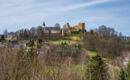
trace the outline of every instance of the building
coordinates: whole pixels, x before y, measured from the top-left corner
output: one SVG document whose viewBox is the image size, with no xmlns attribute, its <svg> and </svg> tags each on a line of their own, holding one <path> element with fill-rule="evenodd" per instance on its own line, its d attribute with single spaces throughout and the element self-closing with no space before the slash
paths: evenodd
<svg viewBox="0 0 130 80">
<path fill-rule="evenodd" d="M 50 37 L 50 34 L 53 35 L 52 37 L 56 36 L 55 35 L 55 34 L 59 36 L 57 37 L 62 36 L 71 35 L 73 31 L 74 32 L 85 32 L 85 23 L 80 23 L 77 25 L 72 27 L 68 24 L 70 23 L 67 23 L 64 29 L 62 29 L 60 28 L 60 24 L 56 23 L 58 24 L 54 24 L 56 25 L 52 27 L 49 26 L 46 26 L 45 22 L 43 22 L 43 26 L 42 26 L 45 34 L 49 34 Z"/>
<path fill-rule="evenodd" d="M 85 32 L 85 23 L 80 23 L 77 25 L 72 27 L 68 24 L 70 23 L 67 23 L 65 29 L 62 29 L 62 36 L 64 36 L 66 34 L 72 35 L 71 34 L 74 30 L 75 32 L 78 31 L 76 32 L 80 31 Z"/>
<path fill-rule="evenodd" d="M 12 44 L 12 48 L 20 48 L 20 45 L 19 45 L 17 40 L 13 40 L 11 42 Z"/>
<path fill-rule="evenodd" d="M 130 53 L 129 51 L 126 55 L 125 53 L 125 57 L 123 54 L 124 58 L 124 62 L 123 60 L 125 67 L 130 61 Z"/>
<path fill-rule="evenodd" d="M 12 32 L 8 34 L 5 38 L 5 40 L 9 41 L 16 40 L 17 40 L 17 38 L 15 34 L 15 33 Z"/>
<path fill-rule="evenodd" d="M 45 35 L 46 34 L 60 34 L 61 32 L 60 26 L 57 22 L 57 24 L 54 25 L 56 26 L 50 27 L 46 26 L 45 22 L 43 22 L 43 27 Z"/>
</svg>

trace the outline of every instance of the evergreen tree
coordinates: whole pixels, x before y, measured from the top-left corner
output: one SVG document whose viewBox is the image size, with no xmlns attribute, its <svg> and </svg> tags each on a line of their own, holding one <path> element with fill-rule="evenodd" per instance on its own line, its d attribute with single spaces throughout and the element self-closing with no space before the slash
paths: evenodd
<svg viewBox="0 0 130 80">
<path fill-rule="evenodd" d="M 3 34 L 0 40 L 0 42 L 4 41 L 5 39 L 4 35 Z"/>
<path fill-rule="evenodd" d="M 29 46 L 32 46 L 30 47 L 34 46 L 34 40 L 30 40 L 29 42 Z"/>
<path fill-rule="evenodd" d="M 42 39 L 39 39 L 37 40 L 39 45 L 40 44 L 43 42 Z"/>
<path fill-rule="evenodd" d="M 108 69 L 106 64 L 105 63 L 99 55 L 98 55 L 94 57 L 93 56 L 89 63 L 87 67 L 86 74 L 86 80 L 109 80 L 109 77 L 107 69 Z"/>
<path fill-rule="evenodd" d="M 124 70 L 125 69 L 121 69 L 119 77 L 119 80 L 128 80 L 126 78 L 126 74 Z"/>
<path fill-rule="evenodd" d="M 127 78 L 127 80 L 130 80 L 130 62 L 129 62 L 126 70 Z"/>
<path fill-rule="evenodd" d="M 128 44 L 130 44 L 130 40 L 129 39 Z"/>
</svg>

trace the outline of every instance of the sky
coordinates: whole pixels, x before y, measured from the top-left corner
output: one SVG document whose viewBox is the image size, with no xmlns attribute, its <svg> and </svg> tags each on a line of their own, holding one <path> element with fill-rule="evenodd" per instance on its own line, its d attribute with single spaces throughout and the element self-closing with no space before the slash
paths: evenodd
<svg viewBox="0 0 130 80">
<path fill-rule="evenodd" d="M 29 30 L 32 26 L 33 27 L 41 26 L 43 22 L 45 22 L 47 26 L 52 26 L 56 24 L 54 23 L 60 23 L 61 27 L 68 22 L 73 26 L 78 24 L 80 22 L 84 22 L 86 25 L 86 30 L 89 31 L 90 29 L 94 29 L 97 28 L 102 25 L 106 25 L 108 27 L 115 28 L 115 30 L 116 30 L 123 33 L 123 35 L 130 36 L 130 0 L 0 0 L 0 33 L 4 33 L 3 32 L 6 28 L 9 32 L 18 30 L 24 28 L 28 28 Z"/>
</svg>

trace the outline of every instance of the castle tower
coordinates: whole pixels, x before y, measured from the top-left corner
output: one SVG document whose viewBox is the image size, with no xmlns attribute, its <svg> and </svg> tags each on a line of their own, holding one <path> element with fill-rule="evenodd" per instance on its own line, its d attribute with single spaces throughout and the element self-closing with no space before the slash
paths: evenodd
<svg viewBox="0 0 130 80">
<path fill-rule="evenodd" d="M 78 26 L 79 29 L 83 31 L 85 31 L 85 23 L 79 23 Z"/>
<path fill-rule="evenodd" d="M 68 22 L 66 25 L 66 29 L 70 29 L 70 26 Z"/>
<path fill-rule="evenodd" d="M 66 25 L 66 29 L 70 35 L 71 32 L 71 28 L 68 22 Z"/>
<path fill-rule="evenodd" d="M 63 29 L 62 32 L 62 37 L 64 37 L 65 33 Z"/>
</svg>

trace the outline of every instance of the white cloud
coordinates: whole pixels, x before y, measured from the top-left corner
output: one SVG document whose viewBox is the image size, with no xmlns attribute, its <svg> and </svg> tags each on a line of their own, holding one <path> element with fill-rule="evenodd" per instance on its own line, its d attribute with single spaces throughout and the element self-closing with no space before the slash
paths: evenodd
<svg viewBox="0 0 130 80">
<path fill-rule="evenodd" d="M 75 4 L 69 6 L 61 7 L 58 8 L 54 10 L 56 11 L 70 11 L 70 10 L 82 8 L 92 6 L 103 3 L 112 1 L 114 0 L 91 0 L 93 1 L 83 3 Z"/>
</svg>

